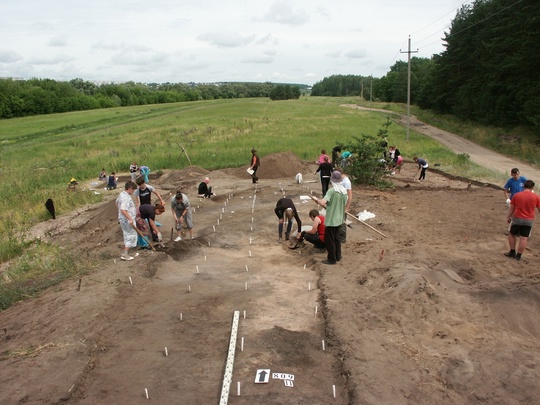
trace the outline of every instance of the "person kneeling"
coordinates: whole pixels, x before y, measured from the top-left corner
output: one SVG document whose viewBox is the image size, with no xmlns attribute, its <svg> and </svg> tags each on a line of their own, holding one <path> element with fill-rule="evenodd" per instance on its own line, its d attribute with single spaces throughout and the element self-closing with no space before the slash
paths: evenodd
<svg viewBox="0 0 540 405">
<path fill-rule="evenodd" d="M 214 195 L 212 191 L 212 187 L 208 186 L 209 181 L 210 181 L 208 177 L 206 177 L 203 182 L 200 183 L 198 187 L 198 197 L 201 198 L 210 198 Z"/>
<path fill-rule="evenodd" d="M 317 248 L 322 249 L 326 249 L 324 242 L 325 227 L 324 222 L 324 216 L 320 215 L 318 210 L 313 209 L 309 212 L 309 216 L 313 222 L 313 225 L 311 229 L 307 231 L 303 231 L 299 234 L 298 239 L 299 242 L 305 240 L 311 243 Z"/>
</svg>

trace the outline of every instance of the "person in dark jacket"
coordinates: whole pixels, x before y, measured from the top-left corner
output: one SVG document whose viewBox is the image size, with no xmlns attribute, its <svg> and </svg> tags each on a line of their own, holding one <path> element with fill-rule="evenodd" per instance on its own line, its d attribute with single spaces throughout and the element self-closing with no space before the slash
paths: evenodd
<svg viewBox="0 0 540 405">
<path fill-rule="evenodd" d="M 252 181 L 254 184 L 258 182 L 258 178 L 256 174 L 258 169 L 260 166 L 260 159 L 255 149 L 251 149 L 252 156 L 249 169 L 253 171 L 253 173 L 251 173 L 252 179 Z"/>
<path fill-rule="evenodd" d="M 295 206 L 293 202 L 290 198 L 282 198 L 278 200 L 274 211 L 276 215 L 279 219 L 278 232 L 279 237 L 277 241 L 281 243 L 283 240 L 282 238 L 285 219 L 286 217 L 288 221 L 287 228 L 285 235 L 285 239 L 288 240 L 290 239 L 290 235 L 292 228 L 292 218 L 294 217 L 297 223 L 298 228 L 298 232 L 301 232 L 302 223 L 299 217 Z"/>
<path fill-rule="evenodd" d="M 208 184 L 210 180 L 209 177 L 206 177 L 203 182 L 200 183 L 198 187 L 198 197 L 201 198 L 209 198 L 214 195 L 212 192 L 212 187 L 209 187 Z"/>
<path fill-rule="evenodd" d="M 320 164 L 315 172 L 315 174 L 320 171 L 321 181 L 322 191 L 322 195 L 324 196 L 328 190 L 328 189 L 330 182 L 330 177 L 332 173 L 333 169 L 333 167 L 329 160 L 328 156 L 324 156 L 324 162 Z"/>
</svg>

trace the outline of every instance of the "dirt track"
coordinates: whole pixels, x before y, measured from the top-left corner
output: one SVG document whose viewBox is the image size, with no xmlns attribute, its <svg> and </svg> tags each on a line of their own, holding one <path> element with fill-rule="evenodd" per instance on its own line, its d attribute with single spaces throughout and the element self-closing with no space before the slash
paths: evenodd
<svg viewBox="0 0 540 405">
<path fill-rule="evenodd" d="M 118 260 L 122 239 L 113 202 L 36 226 L 34 234 L 89 255 L 102 265 L 82 280 L 81 291 L 77 291 L 78 280 L 69 280 L 43 294 L 0 313 L 0 324 L 5 328 L 0 354 L 2 386 L 0 403 L 146 404 L 213 404 L 219 402 L 233 314 L 237 309 L 241 313 L 229 404 L 423 404 L 446 403 L 535 404 L 540 396 L 540 358 L 538 246 L 534 235 L 521 262 L 506 259 L 505 206 L 501 190 L 452 179 L 428 171 L 426 183 L 411 182 L 412 166 L 394 177 L 396 190 L 385 192 L 354 188 L 353 212 L 367 211 L 377 214 L 369 223 L 387 235 L 388 239 L 359 224 L 352 224 L 344 251 L 344 259 L 334 267 L 319 263 L 325 257 L 308 246 L 297 251 L 277 242 L 277 220 L 272 210 L 283 193 L 295 200 L 304 224 L 309 224 L 307 212 L 315 206 L 299 197 L 319 190 L 319 183 L 294 184 L 294 174 L 302 172 L 306 181 L 314 181 L 313 168 L 288 154 L 264 157 L 256 190 L 245 175 L 245 168 L 212 172 L 196 167 L 166 174 L 152 183 L 164 194 L 183 184 L 195 207 L 195 240 L 175 243 L 168 240 L 172 222 L 170 211 L 160 217 L 167 247 L 155 253 L 144 251 L 133 263 Z M 198 202 L 193 186 L 208 174 L 218 197 Z M 258 369 L 294 375 L 293 387 L 286 386 L 283 380 L 271 378 L 268 384 L 254 384 Z"/>
<path fill-rule="evenodd" d="M 425 123 L 418 120 L 416 116 L 411 115 L 408 123 L 406 115 L 402 115 L 385 110 L 379 109 L 373 109 L 352 105 L 344 105 L 344 107 L 355 108 L 362 110 L 382 112 L 382 113 L 399 115 L 400 117 L 398 122 L 405 127 L 409 124 L 411 130 L 419 132 L 436 140 L 456 153 L 464 153 L 469 155 L 472 161 L 486 168 L 509 175 L 511 168 L 518 167 L 522 173 L 526 173 L 527 178 L 536 179 L 540 179 L 540 170 L 532 166 L 516 160 L 478 145 L 468 140 L 451 133 Z"/>
</svg>

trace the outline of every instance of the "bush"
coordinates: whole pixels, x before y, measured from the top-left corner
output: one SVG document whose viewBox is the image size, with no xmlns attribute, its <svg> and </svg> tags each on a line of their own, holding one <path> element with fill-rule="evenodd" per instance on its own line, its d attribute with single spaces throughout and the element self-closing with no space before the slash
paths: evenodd
<svg viewBox="0 0 540 405">
<path fill-rule="evenodd" d="M 369 135 L 363 135 L 360 137 L 353 137 L 353 141 L 344 147 L 352 153 L 352 157 L 345 170 L 352 179 L 354 183 L 375 186 L 381 188 L 387 188 L 392 186 L 392 183 L 385 178 L 388 173 L 387 169 L 389 162 L 383 158 L 388 146 L 385 138 L 391 121 L 387 119 L 377 136 Z"/>
</svg>

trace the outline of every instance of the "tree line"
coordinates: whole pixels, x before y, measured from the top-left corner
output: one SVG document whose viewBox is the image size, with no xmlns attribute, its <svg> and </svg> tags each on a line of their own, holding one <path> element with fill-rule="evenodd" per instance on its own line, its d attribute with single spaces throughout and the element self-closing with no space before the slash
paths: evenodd
<svg viewBox="0 0 540 405">
<path fill-rule="evenodd" d="M 429 58 L 411 57 L 411 103 L 441 113 L 447 113 L 484 124 L 506 127 L 527 126 L 540 135 L 540 35 L 540 3 L 536 0 L 477 0 L 473 3 L 462 6 L 444 37 L 446 51 Z M 385 76 L 378 78 L 349 75 L 327 77 L 313 86 L 311 95 L 332 96 L 360 95 L 363 88 L 363 98 L 386 102 L 407 102 L 407 62 L 397 61 Z"/>
<path fill-rule="evenodd" d="M 237 82 L 209 84 L 181 83 L 153 83 L 147 84 L 131 82 L 116 84 L 104 84 L 100 85 L 78 78 L 67 82 L 35 78 L 27 80 L 0 79 L 0 119 L 45 114 L 125 106 L 168 103 L 204 100 L 256 97 L 270 97 L 274 99 L 298 98 L 301 92 L 300 88 L 306 89 L 308 85 L 282 85 L 270 83 L 235 83 Z"/>
</svg>

